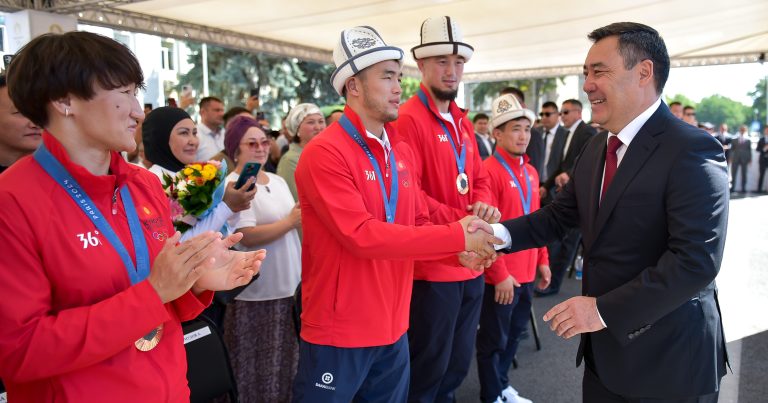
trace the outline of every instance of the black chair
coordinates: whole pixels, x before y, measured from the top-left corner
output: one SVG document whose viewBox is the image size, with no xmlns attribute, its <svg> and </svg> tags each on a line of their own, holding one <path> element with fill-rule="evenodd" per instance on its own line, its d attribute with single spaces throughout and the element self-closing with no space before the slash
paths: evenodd
<svg viewBox="0 0 768 403">
<path fill-rule="evenodd" d="M 182 324 L 188 365 L 187 375 L 190 391 L 190 402 L 194 403 L 201 402 L 207 402 L 213 399 L 228 394 L 231 403 L 239 402 L 237 387 L 227 350 L 222 337 L 216 326 L 207 318 L 202 315 L 196 319 Z"/>
</svg>

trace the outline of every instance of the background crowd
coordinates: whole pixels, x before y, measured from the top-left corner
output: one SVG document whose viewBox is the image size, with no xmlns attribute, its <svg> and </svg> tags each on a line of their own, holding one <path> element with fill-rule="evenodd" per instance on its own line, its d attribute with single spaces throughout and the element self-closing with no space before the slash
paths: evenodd
<svg viewBox="0 0 768 403">
<path fill-rule="evenodd" d="M 264 249 L 268 255 L 260 265 L 260 278 L 243 289 L 230 303 L 212 307 L 205 312 L 218 324 L 226 342 L 242 401 L 289 402 L 300 360 L 296 294 L 302 278 L 302 212 L 297 189 L 297 167 L 314 138 L 347 114 L 337 109 L 325 116 L 318 105 L 307 103 L 297 104 L 286 113 L 279 128 L 271 128 L 258 109 L 258 95 L 227 109 L 221 99 L 211 95 L 199 99 L 198 123 L 182 108 L 167 106 L 131 111 L 130 119 L 140 124 L 128 131 L 137 150 L 101 136 L 93 125 L 71 126 L 72 116 L 99 113 L 60 102 L 66 94 L 76 98 L 79 88 L 66 88 L 42 101 L 53 105 L 43 117 L 29 117 L 28 106 L 16 109 L 14 101 L 33 102 L 18 96 L 10 97 L 6 80 L 26 78 L 18 73 L 0 77 L 0 173 L 21 176 L 20 170 L 32 171 L 31 158 L 23 159 L 44 144 L 56 151 L 61 146 L 47 131 L 77 129 L 100 141 L 102 156 L 117 151 L 127 162 L 146 170 L 162 181 L 163 174 L 175 174 L 191 163 L 212 160 L 224 161 L 229 169 L 222 200 L 205 219 L 197 221 L 179 240 L 193 242 L 215 231 L 238 236 L 216 242 L 252 256 Z M 576 225 L 542 247 L 532 250 L 523 260 L 536 271 L 513 272 L 491 266 L 484 277 L 466 270 L 463 277 L 438 278 L 433 274 L 452 266 L 437 260 L 416 265 L 414 298 L 420 298 L 416 308 L 411 307 L 410 342 L 424 352 L 424 357 L 411 353 L 411 365 L 422 373 L 436 366 L 436 361 L 445 357 L 443 379 L 420 382 L 425 394 L 450 396 L 465 376 L 471 354 L 448 345 L 442 352 L 433 340 L 437 334 L 449 334 L 470 339 L 472 348 L 476 334 L 478 371 L 493 372 L 501 359 L 508 370 L 518 342 L 526 331 L 532 296 L 557 295 L 568 268 L 574 267 L 580 280 L 582 232 Z M 398 132 L 414 152 L 413 160 L 430 165 L 430 172 L 440 172 L 444 166 L 455 167 L 453 154 L 442 161 L 421 144 L 418 125 L 425 124 L 427 110 L 454 124 L 452 131 L 443 127 L 450 138 L 464 125 L 472 135 L 470 147 L 477 150 L 477 160 L 463 167 L 470 174 L 472 190 L 485 188 L 500 211 L 509 192 L 494 192 L 493 180 L 505 185 L 507 173 L 494 157 L 518 163 L 514 171 L 531 167 L 533 182 L 520 187 L 535 195 L 533 206 L 511 216 L 502 212 L 500 219 L 516 218 L 553 203 L 571 180 L 578 156 L 595 136 L 610 129 L 581 118 L 585 106 L 576 98 L 557 103 L 548 101 L 528 109 L 523 92 L 510 86 L 499 93 L 491 111 L 471 111 L 466 121 L 453 99 L 411 98 L 399 109 Z M 756 140 L 743 124 L 734 135 L 724 123 L 697 122 L 694 108 L 673 102 L 668 105 L 672 115 L 720 141 L 731 175 L 731 191 L 763 193 L 765 172 L 768 167 L 768 126 Z M 466 317 L 445 318 L 445 327 L 431 328 L 426 325 L 443 320 L 435 309 L 444 290 L 435 290 L 435 283 L 462 283 L 463 300 L 457 303 L 455 312 L 476 311 Z M 423 176 L 421 186 L 427 194 L 430 212 L 453 202 L 463 216 L 468 213 L 460 203 L 441 193 L 436 177 Z M 445 54 L 422 54 L 423 89 L 439 87 L 444 67 L 433 63 Z M 95 91 L 110 91 L 127 87 L 131 97 L 142 77 L 119 77 L 101 72 L 105 79 Z M 510 398 L 524 403 L 504 374 L 500 383 L 481 386 L 493 391 L 481 396 L 484 401 L 493 401 L 505 391 Z M 211 298 L 210 294 L 198 301 L 185 301 L 192 308 L 174 314 L 175 332 L 180 322 L 194 317 Z M 491 333 L 496 305 L 508 305 L 502 339 Z M 258 174 L 237 190 L 234 185 L 249 162 L 262 166 Z M 757 189 L 746 189 L 748 168 L 755 158 L 760 168 Z M 519 145 L 505 136 L 505 131 L 529 130 L 525 146 L 512 153 Z M 436 224 L 448 224 L 459 219 L 456 211 L 446 211 Z M 31 372 L 12 380 L 22 383 L 48 372 Z M 190 284 L 163 303 L 182 297 L 194 287 Z M 515 129 L 506 123 L 525 120 L 529 128 Z M 100 360 L 80 358 L 85 361 L 71 368 L 80 369 Z M 467 62 L 472 52 L 450 54 Z M 11 338 L 0 338 L 0 348 L 5 348 Z M 132 63 L 132 55 L 123 55 L 127 63 Z M 102 166 L 117 170 L 115 162 Z M 207 287 L 208 291 L 232 287 Z M 136 329 L 140 336 L 150 329 Z M 34 281 L 56 281 L 42 277 Z M 83 173 L 82 180 L 93 179 Z"/>
</svg>

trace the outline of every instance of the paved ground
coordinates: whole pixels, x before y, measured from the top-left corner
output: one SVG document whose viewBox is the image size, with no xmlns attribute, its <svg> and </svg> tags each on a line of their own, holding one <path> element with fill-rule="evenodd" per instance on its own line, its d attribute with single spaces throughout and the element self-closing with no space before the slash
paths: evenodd
<svg viewBox="0 0 768 403">
<path fill-rule="evenodd" d="M 731 202 L 728 232 L 723 264 L 717 280 L 726 333 L 733 372 L 723 379 L 720 403 L 740 403 L 768 402 L 768 385 L 765 380 L 768 373 L 768 279 L 768 196 L 747 195 L 735 194 Z M 541 351 L 536 351 L 533 339 L 522 341 L 518 354 L 519 368 L 511 370 L 510 379 L 521 394 L 537 403 L 568 403 L 581 401 L 581 384 L 582 368 L 575 368 L 575 359 L 578 343 L 576 339 L 565 341 L 556 337 L 541 321 L 541 317 L 549 308 L 571 296 L 579 295 L 580 283 L 573 279 L 566 279 L 561 294 L 554 297 L 536 298 L 534 306 L 539 322 L 540 335 L 543 347 Z M 457 402 L 479 402 L 479 388 L 476 369 L 473 365 L 467 378 L 458 391 Z"/>
</svg>

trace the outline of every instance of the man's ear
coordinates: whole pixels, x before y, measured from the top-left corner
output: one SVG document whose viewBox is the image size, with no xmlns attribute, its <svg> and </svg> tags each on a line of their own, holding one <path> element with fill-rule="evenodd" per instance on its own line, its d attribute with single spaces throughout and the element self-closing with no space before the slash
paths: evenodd
<svg viewBox="0 0 768 403">
<path fill-rule="evenodd" d="M 359 78 L 353 76 L 353 77 L 349 78 L 345 83 L 346 93 L 348 96 L 351 95 L 356 96 L 356 97 L 360 95 L 359 88 L 360 83 L 358 82 Z"/>
<path fill-rule="evenodd" d="M 655 86 L 653 63 L 650 59 L 645 59 L 638 63 L 637 67 L 640 78 L 640 82 L 641 86 L 651 85 Z"/>
<path fill-rule="evenodd" d="M 71 100 L 69 96 L 59 99 L 51 101 L 51 104 L 54 110 L 64 116 L 70 116 L 73 112 L 71 106 Z"/>
</svg>

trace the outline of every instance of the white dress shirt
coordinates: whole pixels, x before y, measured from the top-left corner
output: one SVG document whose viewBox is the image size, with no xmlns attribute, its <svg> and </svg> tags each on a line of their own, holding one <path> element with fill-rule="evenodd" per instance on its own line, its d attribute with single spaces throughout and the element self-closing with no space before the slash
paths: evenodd
<svg viewBox="0 0 768 403">
<path fill-rule="evenodd" d="M 543 135 L 546 142 L 545 145 L 545 150 L 544 163 L 542 166 L 542 175 L 540 175 L 540 178 L 546 179 L 550 173 L 548 172 L 547 167 L 551 153 L 551 150 L 555 135 L 560 125 L 558 122 L 551 130 L 544 129 Z"/>
<path fill-rule="evenodd" d="M 197 161 L 204 162 L 209 160 L 218 153 L 224 149 L 224 139 L 225 135 L 223 127 L 215 132 L 202 123 L 197 126 L 198 130 L 199 146 L 197 152 Z"/>
<path fill-rule="evenodd" d="M 573 137 L 575 131 L 578 126 L 582 121 L 581 119 L 578 119 L 572 126 L 568 128 L 568 132 L 561 159 L 564 160 L 568 152 L 571 141 Z"/>
</svg>

